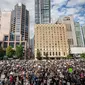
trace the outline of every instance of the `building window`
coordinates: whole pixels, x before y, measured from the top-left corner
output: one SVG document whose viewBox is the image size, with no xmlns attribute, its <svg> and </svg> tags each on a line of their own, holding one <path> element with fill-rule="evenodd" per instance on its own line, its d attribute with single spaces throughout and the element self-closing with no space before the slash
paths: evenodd
<svg viewBox="0 0 85 85">
<path fill-rule="evenodd" d="M 59 51 L 59 57 L 61 55 Z"/>
<path fill-rule="evenodd" d="M 20 41 L 20 36 L 16 36 L 16 41 Z"/>
<path fill-rule="evenodd" d="M 57 57 L 57 53 L 56 51 L 56 55 Z"/>
<path fill-rule="evenodd" d="M 10 41 L 14 41 L 14 36 L 11 32 L 10 37 Z"/>
<path fill-rule="evenodd" d="M 56 46 L 57 46 L 56 42 L 55 45 Z"/>
<path fill-rule="evenodd" d="M 17 46 L 21 43 L 18 42 L 16 42 L 16 46 Z"/>
<path fill-rule="evenodd" d="M 51 53 L 50 51 L 50 55 L 51 57 Z"/>
<path fill-rule="evenodd" d="M 68 41 L 69 45 L 73 45 L 74 43 L 73 44 L 73 39 L 68 39 Z"/>
<path fill-rule="evenodd" d="M 65 53 L 64 51 L 64 55 L 65 57 Z"/>
<path fill-rule="evenodd" d="M 4 41 L 8 41 L 8 36 L 5 36 L 4 39 Z"/>
<path fill-rule="evenodd" d="M 24 49 L 25 43 L 25 42 L 22 42 L 22 46 Z"/>
<path fill-rule="evenodd" d="M 4 43 L 4 48 L 7 48 L 7 44 L 9 43 L 5 42 Z"/>
<path fill-rule="evenodd" d="M 10 42 L 9 45 L 10 46 L 13 48 L 14 48 L 14 42 Z"/>
<path fill-rule="evenodd" d="M 53 55 L 54 57 L 54 53 L 53 51 Z"/>
<path fill-rule="evenodd" d="M 70 24 L 67 24 L 67 31 L 72 31 L 72 29 Z"/>
<path fill-rule="evenodd" d="M 43 53 L 44 55 L 45 57 L 45 52 Z"/>
</svg>

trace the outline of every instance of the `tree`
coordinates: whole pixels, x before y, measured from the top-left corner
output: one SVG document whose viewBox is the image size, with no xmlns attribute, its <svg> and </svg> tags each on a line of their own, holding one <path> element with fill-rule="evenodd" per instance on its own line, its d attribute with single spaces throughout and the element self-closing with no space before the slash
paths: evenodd
<svg viewBox="0 0 85 85">
<path fill-rule="evenodd" d="M 72 59 L 73 58 L 71 54 L 67 55 L 68 60 L 69 59 Z"/>
<path fill-rule="evenodd" d="M 8 46 L 6 49 L 6 56 L 8 56 L 8 58 L 12 58 L 14 54 L 14 51 L 11 46 Z"/>
<path fill-rule="evenodd" d="M 48 57 L 48 52 L 45 53 L 46 59 L 46 60 L 50 59 Z"/>
<path fill-rule="evenodd" d="M 83 53 L 79 56 L 82 56 L 80 57 L 85 59 L 85 53 Z"/>
<path fill-rule="evenodd" d="M 38 60 L 42 60 L 41 53 L 38 48 L 37 53 L 37 58 Z"/>
<path fill-rule="evenodd" d="M 23 48 L 21 44 L 17 46 L 16 47 L 16 55 L 18 58 L 22 58 L 23 56 Z"/>
<path fill-rule="evenodd" d="M 15 56 L 15 51 L 16 50 L 12 49 L 13 56 Z"/>
<path fill-rule="evenodd" d="M 0 59 L 4 59 L 3 58 L 5 54 L 4 51 L 2 47 L 0 47 Z"/>
</svg>

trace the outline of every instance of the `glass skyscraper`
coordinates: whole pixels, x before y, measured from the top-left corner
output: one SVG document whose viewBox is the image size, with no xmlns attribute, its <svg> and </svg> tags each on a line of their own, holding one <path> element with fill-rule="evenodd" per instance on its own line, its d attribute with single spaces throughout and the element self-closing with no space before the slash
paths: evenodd
<svg viewBox="0 0 85 85">
<path fill-rule="evenodd" d="M 1 32 L 3 32 L 2 39 L 0 35 L 0 46 L 1 46 L 5 49 L 9 46 L 10 46 L 14 49 L 16 49 L 16 46 L 21 44 L 23 47 L 23 58 L 25 58 L 25 59 L 29 57 L 28 55 L 29 45 L 29 11 L 27 10 L 25 5 L 20 3 L 18 3 L 17 5 L 16 3 L 14 10 L 11 11 L 13 12 L 2 12 L 2 15 L 0 16 L 1 20 L 0 21 L 1 21 L 1 25 L 3 29 L 2 30 L 2 31 L 0 29 L 0 33 Z"/>
<path fill-rule="evenodd" d="M 52 1 L 48 0 L 35 0 L 35 23 L 38 24 L 46 24 L 50 23 L 51 19 L 50 6 L 50 2 Z"/>
<path fill-rule="evenodd" d="M 18 3 L 20 4 L 15 5 L 15 9 L 12 11 L 11 24 L 11 29 L 10 36 L 10 40 L 21 41 L 26 41 L 24 40 L 28 41 L 29 40 L 28 36 L 29 38 L 28 34 L 29 36 L 29 29 L 28 31 L 29 27 L 29 11 L 26 10 L 26 6 L 24 4 Z"/>
<path fill-rule="evenodd" d="M 83 45 L 85 48 L 85 25 L 82 26 L 82 31 L 83 41 Z"/>
<path fill-rule="evenodd" d="M 78 47 L 82 47 L 83 45 L 82 35 L 81 32 L 82 32 L 81 29 L 79 22 L 75 22 L 74 26 L 75 24 L 75 28 L 76 37 L 77 41 L 77 45 Z"/>
</svg>

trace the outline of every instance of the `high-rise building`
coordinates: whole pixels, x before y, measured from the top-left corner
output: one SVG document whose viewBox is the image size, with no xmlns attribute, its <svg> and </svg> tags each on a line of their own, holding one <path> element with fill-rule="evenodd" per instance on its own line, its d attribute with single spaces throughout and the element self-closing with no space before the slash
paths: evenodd
<svg viewBox="0 0 85 85">
<path fill-rule="evenodd" d="M 10 32 L 10 28 L 11 18 L 11 12 L 5 11 L 0 11 L 0 42 L 2 42 L 4 38 L 5 34 L 6 36 L 7 34 L 6 39 L 8 39 L 8 36 Z M 0 45 L 1 47 L 1 43 Z"/>
<path fill-rule="evenodd" d="M 51 58 L 66 57 L 69 53 L 69 47 L 68 43 L 67 39 L 68 41 L 67 36 L 66 25 L 64 24 L 36 24 L 35 27 L 34 35 L 35 33 L 34 40 L 34 45 L 35 59 L 37 56 L 37 50 L 39 50 L 40 51 L 43 58 L 45 58 L 45 54 L 48 53 L 48 57 Z"/>
<path fill-rule="evenodd" d="M 66 24 L 67 28 L 66 26 L 67 30 L 68 42 L 70 46 L 77 46 L 77 41 L 76 37 L 75 28 L 73 17 L 71 14 L 70 16 L 62 17 L 57 21 L 57 23 L 61 23 Z"/>
<path fill-rule="evenodd" d="M 11 29 L 10 36 L 10 40 L 22 41 L 26 41 L 25 40 L 29 42 L 29 13 L 26 9 L 26 6 L 20 3 L 16 5 L 14 10 L 12 11 L 11 24 Z M 14 36 L 14 37 L 13 38 L 13 36 Z"/>
<path fill-rule="evenodd" d="M 28 55 L 26 53 L 29 53 L 25 51 L 27 51 L 27 50 L 29 47 L 29 11 L 25 8 L 27 7 L 23 4 L 19 3 L 15 5 L 15 8 L 12 12 L 11 21 L 11 25 L 10 36 L 9 41 L 10 41 L 12 42 L 8 44 L 12 46 L 13 46 L 15 49 L 17 45 L 22 44 L 23 48 L 24 46 L 24 50 L 25 52 L 24 51 L 26 57 Z"/>
<path fill-rule="evenodd" d="M 35 0 L 35 23 L 38 24 L 45 24 L 50 23 L 51 19 L 50 6 L 51 1 L 49 0 Z"/>
<path fill-rule="evenodd" d="M 83 45 L 85 48 L 85 25 L 81 27 L 82 31 L 83 41 Z"/>
<path fill-rule="evenodd" d="M 30 49 L 31 47 L 33 54 L 34 52 L 34 36 L 31 40 L 30 38 Z"/>
<path fill-rule="evenodd" d="M 82 34 L 81 28 L 79 22 L 75 22 L 75 30 L 77 42 L 77 46 L 80 47 L 84 46 L 83 45 L 82 35 L 81 32 Z"/>
<path fill-rule="evenodd" d="M 29 46 L 29 13 L 26 9 L 26 6 L 24 4 L 18 3 L 20 4 L 15 5 L 15 9 L 10 13 L 10 16 L 6 14 L 4 14 L 1 18 L 1 24 L 3 31 L 1 31 L 4 35 L 3 34 L 3 38 L 1 42 L 3 48 L 7 48 L 8 46 L 12 46 L 12 48 L 16 49 L 16 46 L 20 44 L 22 44 L 23 48 L 24 48 L 24 52 L 23 53 L 25 58 L 26 58 L 29 56 L 27 55 L 28 51 L 27 53 Z M 4 34 L 5 31 L 7 34 Z M 3 19 L 3 23 L 2 21 Z"/>
</svg>

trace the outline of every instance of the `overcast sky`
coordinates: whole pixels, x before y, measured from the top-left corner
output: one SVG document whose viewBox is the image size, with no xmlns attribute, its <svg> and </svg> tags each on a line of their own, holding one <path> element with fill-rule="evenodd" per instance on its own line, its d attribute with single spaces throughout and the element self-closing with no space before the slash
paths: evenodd
<svg viewBox="0 0 85 85">
<path fill-rule="evenodd" d="M 52 23 L 55 23 L 59 17 L 67 15 L 73 14 L 74 18 L 74 21 L 76 21 L 80 23 L 82 25 L 84 25 L 85 23 L 85 0 L 51 0 L 51 17 Z M 0 8 L 3 10 L 8 10 L 8 11 L 13 9 L 15 4 L 18 4 L 16 3 L 21 2 L 25 4 L 30 13 L 30 33 L 31 39 L 33 37 L 34 33 L 34 23 L 35 19 L 34 21 L 35 14 L 34 11 L 35 5 L 34 4 L 34 0 L 0 0 Z"/>
</svg>

